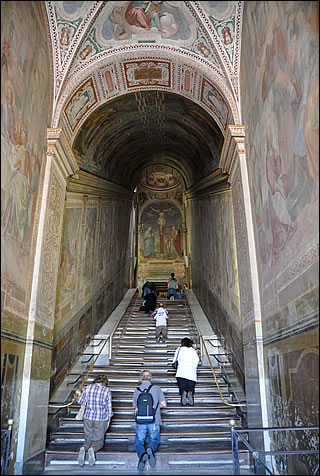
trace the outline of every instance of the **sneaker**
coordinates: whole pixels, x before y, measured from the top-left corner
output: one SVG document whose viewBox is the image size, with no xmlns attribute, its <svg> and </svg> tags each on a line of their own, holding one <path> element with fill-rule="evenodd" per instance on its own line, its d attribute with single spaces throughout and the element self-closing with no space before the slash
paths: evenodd
<svg viewBox="0 0 320 476">
<path fill-rule="evenodd" d="M 170 300 L 175 300 L 174 296 L 170 296 Z"/>
<path fill-rule="evenodd" d="M 93 466 L 95 463 L 96 459 L 94 451 L 92 447 L 90 447 L 88 451 L 88 461 L 90 466 Z"/>
<path fill-rule="evenodd" d="M 147 452 L 149 460 L 149 463 L 150 467 L 154 468 L 156 464 L 156 459 L 154 453 L 154 452 L 151 447 L 147 448 Z"/>
<path fill-rule="evenodd" d="M 182 405 L 187 405 L 188 402 L 187 395 L 186 391 L 183 391 L 182 394 Z"/>
<path fill-rule="evenodd" d="M 79 451 L 78 458 L 78 464 L 81 466 L 83 466 L 85 461 L 85 448 L 83 447 L 81 447 Z"/>
<path fill-rule="evenodd" d="M 193 406 L 194 404 L 193 396 L 191 391 L 189 392 L 188 393 L 188 401 L 189 405 Z"/>
<path fill-rule="evenodd" d="M 138 466 L 137 467 L 138 471 L 140 471 L 144 470 L 146 461 L 148 460 L 148 455 L 147 453 L 143 453 L 139 460 Z"/>
</svg>

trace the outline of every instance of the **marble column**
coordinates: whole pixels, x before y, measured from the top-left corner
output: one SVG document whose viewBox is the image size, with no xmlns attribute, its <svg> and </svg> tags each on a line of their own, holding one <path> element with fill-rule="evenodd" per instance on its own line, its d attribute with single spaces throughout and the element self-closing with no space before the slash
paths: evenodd
<svg viewBox="0 0 320 476">
<path fill-rule="evenodd" d="M 15 469 L 15 474 L 31 474 L 42 467 L 42 458 L 46 443 L 52 344 L 55 308 L 56 291 L 65 196 L 67 180 L 79 167 L 62 129 L 47 129 L 47 149 L 44 180 L 39 217 L 39 223 L 31 291 L 27 330 L 27 342 L 23 367 L 23 373 L 19 413 L 19 423 Z M 40 341 L 45 342 L 39 351 L 39 345 L 34 345 Z"/>
</svg>

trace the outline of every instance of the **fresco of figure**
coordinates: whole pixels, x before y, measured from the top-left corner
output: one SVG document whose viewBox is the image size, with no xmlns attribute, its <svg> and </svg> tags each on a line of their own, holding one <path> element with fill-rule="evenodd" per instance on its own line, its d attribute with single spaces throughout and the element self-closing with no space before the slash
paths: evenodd
<svg viewBox="0 0 320 476">
<path fill-rule="evenodd" d="M 179 25 L 174 16 L 168 12 L 161 12 L 162 5 L 165 5 L 170 8 L 177 11 L 180 9 L 166 1 L 132 1 L 122 6 L 116 7 L 109 16 L 110 21 L 116 24 L 114 35 L 115 39 L 120 40 L 131 38 L 132 34 L 139 33 L 142 31 L 148 32 L 152 30 L 156 30 L 160 32 L 162 37 L 168 38 L 174 35 L 179 29 Z"/>
<path fill-rule="evenodd" d="M 159 213 L 158 223 L 159 225 L 160 246 L 160 253 L 163 254 L 164 252 L 164 235 L 166 223 L 164 215 L 164 213 L 172 209 L 174 207 L 171 207 L 165 210 L 161 210 L 155 209 L 154 208 L 150 206 L 150 207 L 154 212 Z"/>
<path fill-rule="evenodd" d="M 149 226 L 145 232 L 144 235 L 144 257 L 147 258 L 154 258 L 155 256 L 155 239 L 153 231 L 151 226 Z"/>
</svg>

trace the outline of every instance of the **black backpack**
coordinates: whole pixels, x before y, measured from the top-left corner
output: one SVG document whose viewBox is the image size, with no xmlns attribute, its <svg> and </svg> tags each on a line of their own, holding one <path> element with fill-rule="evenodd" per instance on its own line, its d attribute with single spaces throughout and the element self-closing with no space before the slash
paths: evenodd
<svg viewBox="0 0 320 476">
<path fill-rule="evenodd" d="M 153 407 L 154 401 L 149 389 L 154 385 L 150 384 L 149 388 L 142 390 L 137 386 L 137 390 L 141 392 L 137 400 L 137 410 L 135 419 L 137 424 L 149 424 L 154 423 L 156 413 L 159 403 L 158 401 L 156 408 Z"/>
</svg>

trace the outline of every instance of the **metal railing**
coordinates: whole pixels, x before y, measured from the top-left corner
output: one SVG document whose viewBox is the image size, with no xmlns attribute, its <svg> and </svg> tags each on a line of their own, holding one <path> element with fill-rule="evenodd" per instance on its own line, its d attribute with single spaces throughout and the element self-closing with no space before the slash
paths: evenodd
<svg viewBox="0 0 320 476">
<path fill-rule="evenodd" d="M 123 315 L 121 315 L 114 327 L 113 331 L 112 332 L 106 339 L 101 339 L 100 343 L 96 345 L 90 345 L 93 347 L 98 346 L 105 340 L 105 341 L 96 357 L 94 361 L 87 372 L 84 379 L 80 385 L 78 389 L 80 391 L 88 377 L 97 360 L 101 354 L 108 341 L 110 340 L 110 347 L 111 345 L 112 338 L 120 322 L 123 317 Z M 70 406 L 74 403 L 77 398 L 76 394 L 74 396 L 71 401 L 72 402 L 60 404 L 60 403 L 57 404 L 49 403 L 49 407 L 52 408 L 65 408 Z M 75 384 L 83 376 L 81 375 L 71 384 Z M 87 361 L 87 362 L 91 360 L 92 357 Z"/>
<path fill-rule="evenodd" d="M 275 427 L 259 428 L 241 429 L 243 430 L 234 429 L 235 420 L 230 420 L 232 443 L 233 465 L 233 475 L 240 475 L 240 466 L 238 450 L 239 448 L 239 441 L 248 449 L 253 461 L 253 469 L 254 475 L 260 474 L 288 474 L 289 467 L 288 458 L 291 455 L 308 455 L 319 454 L 319 450 L 300 450 L 296 449 L 292 450 L 287 449 L 283 450 L 267 451 L 261 450 L 257 451 L 243 435 L 246 434 L 248 438 L 250 434 L 256 432 L 265 432 L 269 431 L 274 432 L 294 431 L 299 432 L 313 431 L 317 430 L 319 433 L 319 427 Z M 281 473 L 279 471 L 275 473 L 262 459 L 266 455 L 271 461 L 272 457 L 282 456 L 286 456 L 286 462 L 284 466 L 282 465 Z M 319 462 L 311 474 L 314 475 L 319 474 Z M 259 465 L 263 472 L 259 472 Z"/>
<path fill-rule="evenodd" d="M 210 366 L 216 383 L 220 396 L 222 403 L 228 406 L 237 407 L 241 407 L 245 406 L 245 403 L 230 403 L 226 401 L 223 395 L 217 378 L 211 360 L 209 353 L 206 346 L 205 341 L 202 335 L 199 333 L 202 343 L 203 346 L 205 350 L 208 360 Z"/>
<path fill-rule="evenodd" d="M 9 455 L 10 451 L 11 439 L 13 420 L 12 419 L 8 419 L 8 429 L 1 429 L 1 441 L 4 437 L 5 438 L 3 455 L 2 454 L 1 461 L 1 473 L 2 475 L 6 475 L 9 462 Z"/>
</svg>

